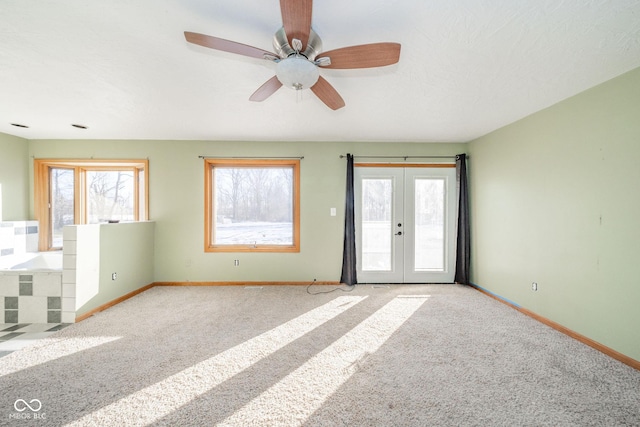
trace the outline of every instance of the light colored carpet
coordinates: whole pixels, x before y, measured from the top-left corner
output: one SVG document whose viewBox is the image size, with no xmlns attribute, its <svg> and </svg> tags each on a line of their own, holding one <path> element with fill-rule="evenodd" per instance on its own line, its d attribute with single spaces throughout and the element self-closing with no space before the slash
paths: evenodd
<svg viewBox="0 0 640 427">
<path fill-rule="evenodd" d="M 157 287 L 0 359 L 0 425 L 13 425 L 30 420 L 36 425 L 206 425 L 405 426 L 445 425 L 616 426 L 640 425 L 640 373 L 474 290 L 458 285 L 400 285 L 387 287 L 357 286 L 354 291 L 309 295 L 302 286 L 232 287 Z M 311 291 L 325 291 L 332 288 L 318 285 Z"/>
</svg>

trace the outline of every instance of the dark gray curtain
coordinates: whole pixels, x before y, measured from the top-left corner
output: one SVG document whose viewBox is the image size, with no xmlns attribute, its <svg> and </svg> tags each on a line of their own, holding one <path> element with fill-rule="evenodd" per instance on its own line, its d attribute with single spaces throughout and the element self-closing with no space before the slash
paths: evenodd
<svg viewBox="0 0 640 427">
<path fill-rule="evenodd" d="M 354 160 L 353 155 L 347 153 L 347 174 L 346 193 L 345 216 L 344 241 L 343 250 L 343 259 L 342 272 L 340 282 L 351 286 L 357 284 L 356 261 L 355 226 L 354 197 Z"/>
<path fill-rule="evenodd" d="M 469 208 L 466 160 L 466 154 L 460 154 L 456 156 L 456 174 L 459 198 L 458 209 L 457 240 L 456 268 L 454 282 L 462 284 L 470 284 L 469 272 L 470 268 L 470 231 Z"/>
</svg>

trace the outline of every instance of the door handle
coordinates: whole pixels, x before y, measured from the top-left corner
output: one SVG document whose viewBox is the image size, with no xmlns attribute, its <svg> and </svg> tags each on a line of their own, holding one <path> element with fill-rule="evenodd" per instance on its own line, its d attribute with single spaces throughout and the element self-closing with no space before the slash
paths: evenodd
<svg viewBox="0 0 640 427">
<path fill-rule="evenodd" d="M 394 234 L 400 236 L 402 235 L 402 232 L 400 231 Z"/>
</svg>

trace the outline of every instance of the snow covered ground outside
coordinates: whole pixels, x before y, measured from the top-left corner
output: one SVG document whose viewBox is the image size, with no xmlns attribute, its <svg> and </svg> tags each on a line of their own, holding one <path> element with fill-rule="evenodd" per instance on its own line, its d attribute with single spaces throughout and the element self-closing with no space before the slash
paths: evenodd
<svg viewBox="0 0 640 427">
<path fill-rule="evenodd" d="M 251 222 L 240 222 L 238 223 L 220 223 L 216 224 L 215 233 L 215 244 L 220 245 L 293 245 L 293 227 L 292 223 Z"/>
<path fill-rule="evenodd" d="M 397 238 L 394 234 L 391 223 L 387 221 L 367 221 L 362 224 L 362 269 L 366 271 L 391 271 L 393 258 L 392 240 Z M 414 271 L 442 271 L 444 267 L 444 256 L 445 252 L 444 229 L 442 224 L 416 225 L 416 234 L 414 251 L 415 256 Z M 401 242 L 397 239 L 396 244 Z"/>
<path fill-rule="evenodd" d="M 239 223 L 217 223 L 215 233 L 215 245 L 293 245 L 293 223 L 246 222 Z M 373 271 L 391 271 L 392 253 L 391 241 L 394 236 L 389 222 L 365 222 L 363 226 L 362 247 L 362 265 L 364 270 Z M 414 267 L 416 271 L 441 271 L 444 267 L 445 244 L 444 240 L 443 225 L 416 225 L 415 254 L 415 262 Z"/>
</svg>

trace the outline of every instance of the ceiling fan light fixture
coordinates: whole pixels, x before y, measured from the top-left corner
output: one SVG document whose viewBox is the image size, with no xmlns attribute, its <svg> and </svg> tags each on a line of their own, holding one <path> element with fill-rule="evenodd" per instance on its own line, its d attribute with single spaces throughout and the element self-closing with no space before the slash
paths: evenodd
<svg viewBox="0 0 640 427">
<path fill-rule="evenodd" d="M 294 55 L 277 62 L 276 75 L 279 81 L 286 87 L 298 90 L 311 88 L 318 81 L 319 75 L 319 71 L 317 66 L 306 58 L 300 55 Z"/>
<path fill-rule="evenodd" d="M 387 42 L 352 46 L 326 51 L 322 51 L 322 42 L 311 26 L 313 0 L 281 0 L 280 4 L 283 26 L 275 32 L 272 43 L 275 53 L 251 46 L 217 37 L 185 31 L 184 35 L 187 42 L 209 48 L 253 58 L 265 59 L 276 63 L 276 74 L 264 83 L 249 97 L 250 101 L 263 101 L 283 86 L 296 90 L 309 89 L 329 108 L 336 110 L 345 106 L 344 100 L 330 83 L 319 75 L 319 67 L 338 69 L 352 69 L 380 67 L 398 63 L 400 54 L 400 44 Z"/>
</svg>

